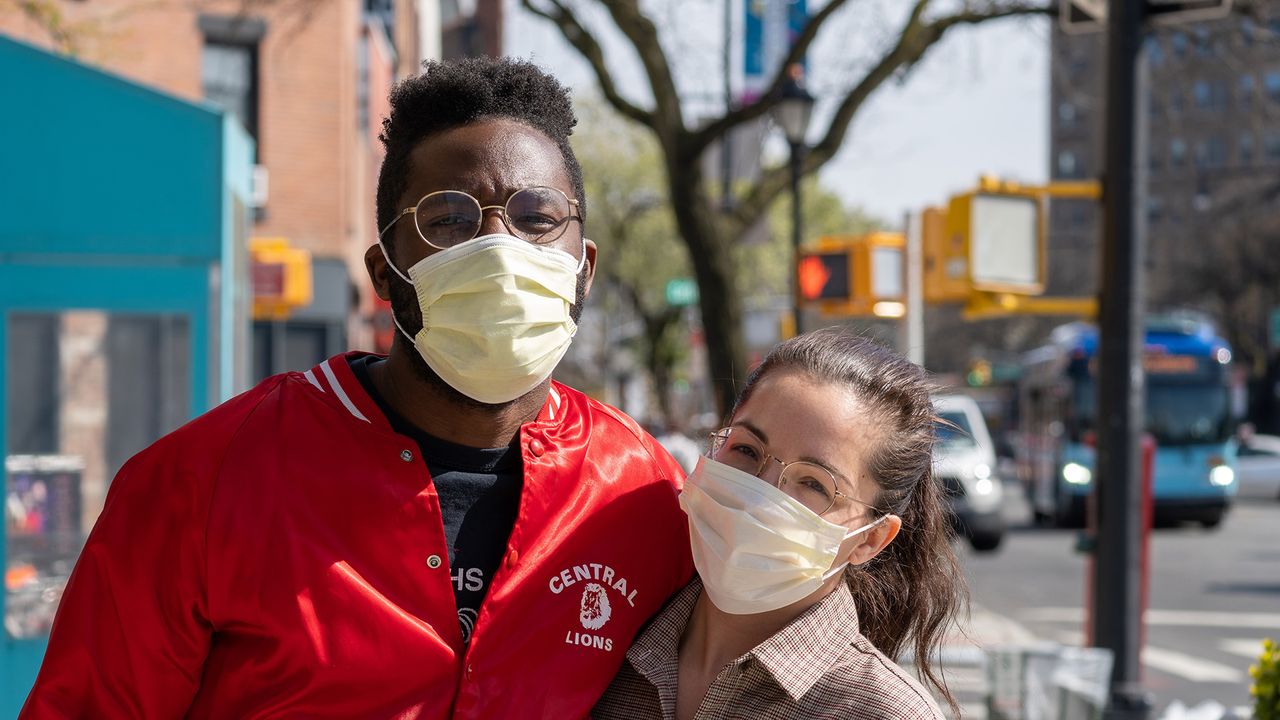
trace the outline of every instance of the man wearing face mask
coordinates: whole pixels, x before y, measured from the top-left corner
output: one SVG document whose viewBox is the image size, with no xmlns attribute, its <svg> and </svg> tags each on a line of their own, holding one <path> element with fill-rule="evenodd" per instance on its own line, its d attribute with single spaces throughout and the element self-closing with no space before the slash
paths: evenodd
<svg viewBox="0 0 1280 720">
<path fill-rule="evenodd" d="M 117 477 L 62 601 L 42 670 L 22 717 L 582 717 L 606 688 L 638 630 L 692 574 L 686 520 L 677 503 L 681 470 L 663 449 L 624 415 L 549 379 L 572 340 L 595 267 L 596 247 L 586 236 L 582 173 L 567 140 L 575 121 L 565 89 L 529 63 L 483 58 L 428 65 L 425 73 L 396 87 L 382 137 L 387 150 L 378 185 L 379 240 L 365 255 L 377 294 L 391 302 L 399 335 L 387 358 L 353 351 L 307 370 L 274 377 L 162 439 L 129 462 Z"/>
</svg>

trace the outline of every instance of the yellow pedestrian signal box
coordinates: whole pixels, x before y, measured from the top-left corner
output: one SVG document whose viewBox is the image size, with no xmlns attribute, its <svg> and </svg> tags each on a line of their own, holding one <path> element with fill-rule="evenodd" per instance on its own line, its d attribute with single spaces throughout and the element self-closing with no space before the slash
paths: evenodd
<svg viewBox="0 0 1280 720">
<path fill-rule="evenodd" d="M 945 231 L 948 239 L 944 245 L 949 253 L 963 245 L 970 289 L 978 291 L 1039 295 L 1045 287 L 1045 256 L 1046 214 L 1044 208 L 1045 189 L 982 177 L 978 189 L 951 198 L 946 212 Z"/>
<path fill-rule="evenodd" d="M 251 238 L 250 243 L 250 268 L 253 297 L 252 317 L 256 320 L 277 320 L 287 318 L 291 311 L 311 303 L 313 291 L 311 254 L 308 250 L 291 247 L 286 238 Z"/>
<path fill-rule="evenodd" d="M 948 232 L 947 223 L 948 214 L 945 208 L 931 207 L 925 209 L 922 214 L 923 295 L 926 303 L 957 303 L 967 301 L 972 289 L 969 278 L 969 267 L 968 248 L 964 234 Z"/>
<path fill-rule="evenodd" d="M 796 284 L 797 302 L 804 306 L 815 307 L 825 314 L 839 316 L 868 316 L 899 317 L 902 313 L 905 238 L 899 233 L 876 232 L 858 236 L 823 236 L 813 248 L 802 250 L 796 262 Z"/>
</svg>

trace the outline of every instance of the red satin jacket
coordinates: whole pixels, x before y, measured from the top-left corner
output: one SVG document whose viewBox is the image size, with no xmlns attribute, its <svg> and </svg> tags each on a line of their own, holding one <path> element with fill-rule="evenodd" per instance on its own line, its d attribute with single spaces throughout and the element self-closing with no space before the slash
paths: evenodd
<svg viewBox="0 0 1280 720">
<path fill-rule="evenodd" d="M 625 415 L 554 382 L 540 415 L 520 429 L 525 484 L 505 559 L 493 578 L 468 647 L 463 647 L 437 495 L 415 442 L 394 432 L 340 355 L 304 372 L 276 376 L 175 431 L 130 460 L 119 473 L 61 600 L 42 669 L 20 717 L 112 718 L 571 718 L 585 716 L 615 674 L 636 632 L 692 574 L 686 521 L 676 502 L 682 471 L 664 450 Z"/>
</svg>

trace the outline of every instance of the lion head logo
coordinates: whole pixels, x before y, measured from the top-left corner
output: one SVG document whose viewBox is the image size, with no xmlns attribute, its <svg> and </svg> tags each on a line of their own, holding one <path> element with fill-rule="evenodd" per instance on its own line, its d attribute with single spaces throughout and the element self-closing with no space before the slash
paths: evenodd
<svg viewBox="0 0 1280 720">
<path fill-rule="evenodd" d="M 587 583 L 584 589 L 580 607 L 580 620 L 583 627 L 588 630 L 600 630 L 611 618 L 611 606 L 604 587 L 596 583 Z"/>
</svg>

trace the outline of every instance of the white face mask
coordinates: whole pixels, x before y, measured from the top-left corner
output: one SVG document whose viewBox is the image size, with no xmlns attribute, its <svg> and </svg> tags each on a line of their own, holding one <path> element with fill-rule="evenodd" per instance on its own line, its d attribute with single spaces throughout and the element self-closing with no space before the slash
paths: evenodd
<svg viewBox="0 0 1280 720">
<path fill-rule="evenodd" d="M 733 614 L 762 613 L 782 608 L 817 591 L 824 582 L 842 571 L 848 562 L 836 563 L 841 543 L 882 523 L 886 516 L 852 531 L 825 520 L 782 491 L 750 474 L 704 457 L 686 481 L 679 503 L 689 517 L 693 561 L 711 601 L 722 611 Z"/>
<path fill-rule="evenodd" d="M 547 379 L 567 350 L 578 327 L 571 318 L 578 276 L 585 262 L 585 241 L 582 261 L 561 250 L 542 248 L 508 234 L 485 235 L 426 257 L 411 267 L 407 277 L 394 266 L 382 245 L 389 266 L 416 289 L 423 324 L 416 336 L 410 336 L 396 320 L 397 329 L 412 343 L 429 367 L 454 389 L 478 401 L 491 404 L 506 403 L 524 395 Z"/>
</svg>

